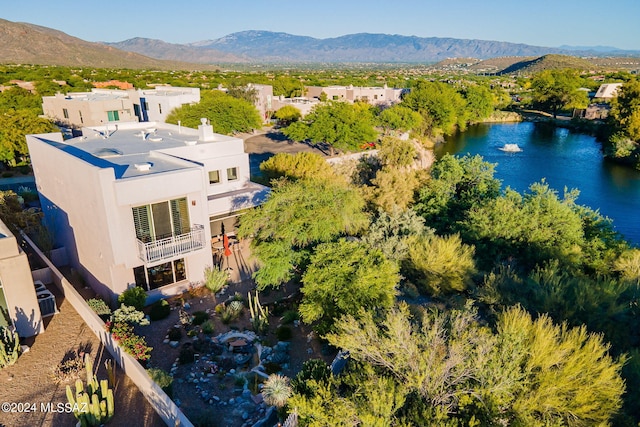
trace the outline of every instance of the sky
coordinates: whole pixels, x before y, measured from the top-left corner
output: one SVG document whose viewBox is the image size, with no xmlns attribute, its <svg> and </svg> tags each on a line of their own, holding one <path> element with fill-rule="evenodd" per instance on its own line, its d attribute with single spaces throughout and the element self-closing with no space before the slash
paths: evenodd
<svg viewBox="0 0 640 427">
<path fill-rule="evenodd" d="M 502 41 L 548 47 L 569 46 L 611 46 L 623 49 L 640 50 L 640 0 L 533 0 L 314 0 L 171 0 L 82 0 L 11 0 L 0 8 L 0 18 L 16 22 L 25 22 L 49 27 L 88 41 L 118 42 L 135 37 L 158 39 L 172 43 L 186 43 L 214 39 L 243 30 L 267 30 L 320 38 L 328 38 L 364 32 L 426 37 L 445 37 Z"/>
</svg>

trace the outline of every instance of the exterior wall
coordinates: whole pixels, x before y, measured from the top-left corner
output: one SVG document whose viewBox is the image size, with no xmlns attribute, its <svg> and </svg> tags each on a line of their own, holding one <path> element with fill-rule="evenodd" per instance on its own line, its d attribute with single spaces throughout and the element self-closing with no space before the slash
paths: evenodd
<svg viewBox="0 0 640 427">
<path fill-rule="evenodd" d="M 263 120 L 266 120 L 268 116 L 268 112 L 275 111 L 272 104 L 273 98 L 273 88 L 271 85 L 255 84 L 248 84 L 249 88 L 255 88 L 257 97 L 254 103 L 260 114 Z"/>
<path fill-rule="evenodd" d="M 323 91 L 327 96 L 327 100 L 343 100 L 352 102 L 359 101 L 365 101 L 373 105 L 391 105 L 400 101 L 403 89 L 390 88 L 386 86 L 380 87 L 355 87 L 351 85 L 349 86 L 330 86 L 326 87 L 314 86 L 306 86 L 305 90 L 307 98 L 320 98 Z"/>
<path fill-rule="evenodd" d="M 147 112 L 149 121 L 155 121 L 164 122 L 171 111 L 176 108 L 186 104 L 192 104 L 200 102 L 200 88 L 166 87 L 159 87 L 152 90 L 148 90 L 128 91 L 132 103 L 141 104 L 140 98 L 144 98 L 148 106 Z"/>
<path fill-rule="evenodd" d="M 0 280 L 8 307 L 10 317 L 20 337 L 29 337 L 43 332 L 44 328 L 28 261 L 27 256 L 18 246 L 16 238 L 0 220 Z"/>
<path fill-rule="evenodd" d="M 98 126 L 110 123 L 137 121 L 131 100 L 123 97 L 119 98 L 96 100 L 90 100 L 86 99 L 87 93 L 73 94 L 71 97 L 60 94 L 49 97 L 43 97 L 43 110 L 45 115 L 61 122 L 67 125 L 76 127 L 89 126 Z M 118 121 L 110 122 L 108 116 L 108 111 L 118 111 L 119 117 Z M 64 112 L 65 108 L 69 117 L 65 119 Z"/>
<path fill-rule="evenodd" d="M 203 182 L 203 172 L 201 168 L 194 168 L 125 179 L 116 180 L 112 169 L 94 166 L 47 143 L 34 136 L 27 136 L 38 190 L 40 194 L 44 213 L 50 224 L 54 224 L 56 240 L 68 248 L 70 263 L 81 272 L 90 285 L 107 300 L 111 300 L 135 283 L 133 268 L 144 264 L 138 256 L 132 211 L 132 207 L 183 197 L 187 198 L 191 224 L 204 225 L 206 241 L 210 241 L 210 234 L 207 226 L 209 219 Z M 210 247 L 179 257 L 185 259 L 188 281 L 203 281 L 204 267 L 211 263 Z M 156 294 L 165 291 L 150 291 Z"/>
</svg>

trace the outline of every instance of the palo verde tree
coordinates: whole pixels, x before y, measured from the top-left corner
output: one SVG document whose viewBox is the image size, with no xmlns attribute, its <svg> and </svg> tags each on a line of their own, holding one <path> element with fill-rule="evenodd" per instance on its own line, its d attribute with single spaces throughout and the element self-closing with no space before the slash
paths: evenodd
<svg viewBox="0 0 640 427">
<path fill-rule="evenodd" d="M 335 324 L 335 332 L 325 335 L 330 344 L 348 351 L 353 360 L 373 366 L 378 376 L 393 379 L 398 386 L 403 386 L 405 398 L 394 414 L 404 416 L 405 425 L 446 426 L 469 425 L 538 425 L 571 426 L 606 425 L 621 406 L 625 385 L 620 373 L 625 361 L 624 357 L 616 359 L 609 355 L 609 348 L 600 335 L 588 334 L 585 327 L 571 328 L 566 325 L 556 325 L 545 315 L 534 319 L 520 307 L 509 308 L 499 315 L 494 329 L 482 326 L 472 305 L 445 313 L 434 310 L 427 312 L 418 320 L 412 319 L 407 306 L 403 304 L 381 316 L 363 310 L 358 317 L 346 316 Z"/>
<path fill-rule="evenodd" d="M 422 117 L 422 126 L 424 135 L 430 135 L 451 134 L 457 129 L 465 129 L 467 120 L 466 103 L 464 98 L 451 86 L 445 83 L 437 82 L 431 82 L 422 80 L 417 82 L 408 94 L 403 98 L 402 105 L 407 107 L 414 111 L 418 112 Z"/>
<path fill-rule="evenodd" d="M 331 330 L 334 322 L 343 315 L 348 314 L 357 316 L 361 308 L 372 310 L 376 308 L 389 308 L 394 303 L 397 285 L 400 279 L 397 264 L 386 259 L 381 251 L 360 242 L 350 242 L 343 239 L 338 241 L 319 245 L 311 257 L 310 263 L 302 278 L 303 286 L 301 290 L 303 297 L 299 310 L 303 321 L 307 323 L 317 322 L 315 329 L 320 333 L 325 333 Z"/>
<path fill-rule="evenodd" d="M 260 207 L 247 213 L 241 217 L 239 235 L 243 237 L 253 236 L 252 251 L 261 263 L 261 268 L 254 274 L 259 290 L 270 286 L 277 287 L 303 273 L 312 249 L 318 244 L 333 241 L 342 236 L 357 235 L 369 225 L 368 217 L 363 211 L 365 203 L 358 191 L 337 180 L 307 180 L 292 182 L 277 182 L 268 200 Z"/>
</svg>

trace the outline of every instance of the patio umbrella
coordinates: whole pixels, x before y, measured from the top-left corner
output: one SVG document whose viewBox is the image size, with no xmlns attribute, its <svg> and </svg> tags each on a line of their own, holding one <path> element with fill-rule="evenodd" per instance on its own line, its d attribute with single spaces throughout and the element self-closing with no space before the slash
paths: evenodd
<svg viewBox="0 0 640 427">
<path fill-rule="evenodd" d="M 229 240 L 227 235 L 225 234 L 223 237 L 224 256 L 229 257 L 232 253 L 229 247 Z"/>
</svg>

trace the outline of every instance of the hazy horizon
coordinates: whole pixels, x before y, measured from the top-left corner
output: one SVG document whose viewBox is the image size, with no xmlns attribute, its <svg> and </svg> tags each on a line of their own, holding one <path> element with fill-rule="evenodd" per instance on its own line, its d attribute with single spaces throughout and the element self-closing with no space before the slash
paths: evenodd
<svg viewBox="0 0 640 427">
<path fill-rule="evenodd" d="M 49 27 L 88 41 L 101 42 L 118 42 L 137 37 L 156 39 L 171 43 L 190 43 L 219 38 L 239 31 L 256 30 L 280 32 L 323 39 L 358 33 L 375 33 L 411 36 L 488 40 L 548 47 L 573 46 L 609 46 L 625 50 L 640 50 L 640 27 L 634 22 L 640 14 L 640 3 L 636 0 L 616 0 L 605 10 L 600 2 L 593 0 L 558 2 L 547 0 L 539 0 L 534 6 L 506 0 L 497 0 L 489 3 L 470 0 L 452 0 L 446 3 L 427 0 L 401 0 L 394 2 L 371 0 L 366 3 L 329 0 L 321 2 L 282 0 L 278 2 L 268 2 L 257 0 L 239 0 L 231 2 L 196 0 L 180 2 L 176 11 L 176 3 L 166 0 L 129 2 L 112 0 L 107 7 L 103 1 L 87 0 L 80 5 L 70 0 L 52 2 L 37 0 L 22 0 L 11 5 L 10 10 L 3 10 L 2 18 L 16 22 L 23 22 Z"/>
</svg>

